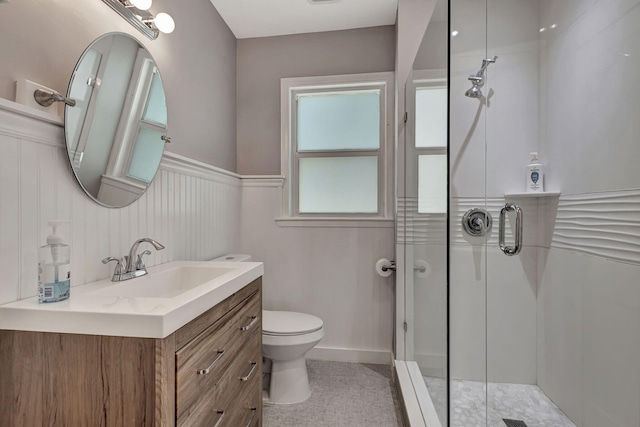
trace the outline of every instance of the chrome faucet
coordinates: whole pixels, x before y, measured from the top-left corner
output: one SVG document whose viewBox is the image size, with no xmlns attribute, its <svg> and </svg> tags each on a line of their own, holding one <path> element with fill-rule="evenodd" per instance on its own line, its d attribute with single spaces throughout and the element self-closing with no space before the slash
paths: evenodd
<svg viewBox="0 0 640 427">
<path fill-rule="evenodd" d="M 112 277 L 112 281 L 117 282 L 127 280 L 145 275 L 148 273 L 142 256 L 152 254 L 148 249 L 139 254 L 137 253 L 139 244 L 145 242 L 149 243 L 157 250 L 161 250 L 165 248 L 163 245 L 151 238 L 142 238 L 135 241 L 129 252 L 129 254 L 119 259 L 114 257 L 108 257 L 102 260 L 102 264 L 106 264 L 112 261 L 116 261 L 116 266 Z"/>
</svg>

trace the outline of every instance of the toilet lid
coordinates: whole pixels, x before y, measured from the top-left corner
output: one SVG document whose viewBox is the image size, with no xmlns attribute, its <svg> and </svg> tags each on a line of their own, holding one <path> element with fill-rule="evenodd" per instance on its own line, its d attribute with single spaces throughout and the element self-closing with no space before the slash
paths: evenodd
<svg viewBox="0 0 640 427">
<path fill-rule="evenodd" d="M 263 320 L 262 325 L 264 334 L 269 335 L 287 336 L 296 335 L 300 335 L 314 332 L 320 330 L 323 326 L 323 321 L 319 318 L 315 316 L 303 313 L 284 311 L 275 311 L 263 310 Z"/>
</svg>

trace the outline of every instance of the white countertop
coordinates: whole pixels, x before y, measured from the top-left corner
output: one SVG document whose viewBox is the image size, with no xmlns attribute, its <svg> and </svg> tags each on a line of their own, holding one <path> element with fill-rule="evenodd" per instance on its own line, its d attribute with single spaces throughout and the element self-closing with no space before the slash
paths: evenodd
<svg viewBox="0 0 640 427">
<path fill-rule="evenodd" d="M 0 329 L 30 331 L 151 338 L 164 338 L 264 274 L 263 264 L 256 262 L 221 262 L 175 261 L 150 268 L 148 275 L 121 282 L 113 282 L 107 279 L 71 288 L 71 295 L 69 299 L 62 302 L 39 304 L 36 297 L 0 305 Z M 132 296 L 108 296 L 103 294 L 117 294 L 116 286 L 131 286 L 130 290 L 135 291 L 136 284 L 149 285 L 153 279 L 181 266 L 216 268 L 226 268 L 230 270 L 213 279 L 173 296 L 148 297 Z"/>
</svg>

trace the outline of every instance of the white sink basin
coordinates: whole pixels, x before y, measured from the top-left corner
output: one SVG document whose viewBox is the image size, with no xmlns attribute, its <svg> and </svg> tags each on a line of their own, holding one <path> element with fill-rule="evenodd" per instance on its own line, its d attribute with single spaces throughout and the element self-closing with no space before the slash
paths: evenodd
<svg viewBox="0 0 640 427">
<path fill-rule="evenodd" d="M 120 282 L 116 282 L 101 289 L 85 294 L 95 296 L 125 297 L 136 298 L 142 297 L 151 298 L 172 298 L 231 272 L 239 267 L 196 266 L 180 265 L 167 270 L 156 272 L 152 272 L 144 276 Z"/>
<path fill-rule="evenodd" d="M 97 335 L 138 337 L 143 338 L 164 338 L 261 276 L 264 270 L 261 262 L 222 262 L 174 261 L 149 268 L 147 275 L 120 282 L 112 282 L 108 279 L 72 287 L 70 299 L 52 304 L 38 304 L 36 297 L 0 305 L 0 329 Z"/>
</svg>

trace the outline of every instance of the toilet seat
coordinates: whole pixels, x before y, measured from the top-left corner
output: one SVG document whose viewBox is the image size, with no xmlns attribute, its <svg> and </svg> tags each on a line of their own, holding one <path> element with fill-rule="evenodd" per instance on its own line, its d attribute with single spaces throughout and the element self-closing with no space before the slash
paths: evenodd
<svg viewBox="0 0 640 427">
<path fill-rule="evenodd" d="M 263 310 L 263 335 L 276 336 L 297 336 L 311 334 L 318 331 L 323 328 L 323 321 L 319 318 L 310 314 L 286 311 L 277 311 Z"/>
</svg>

